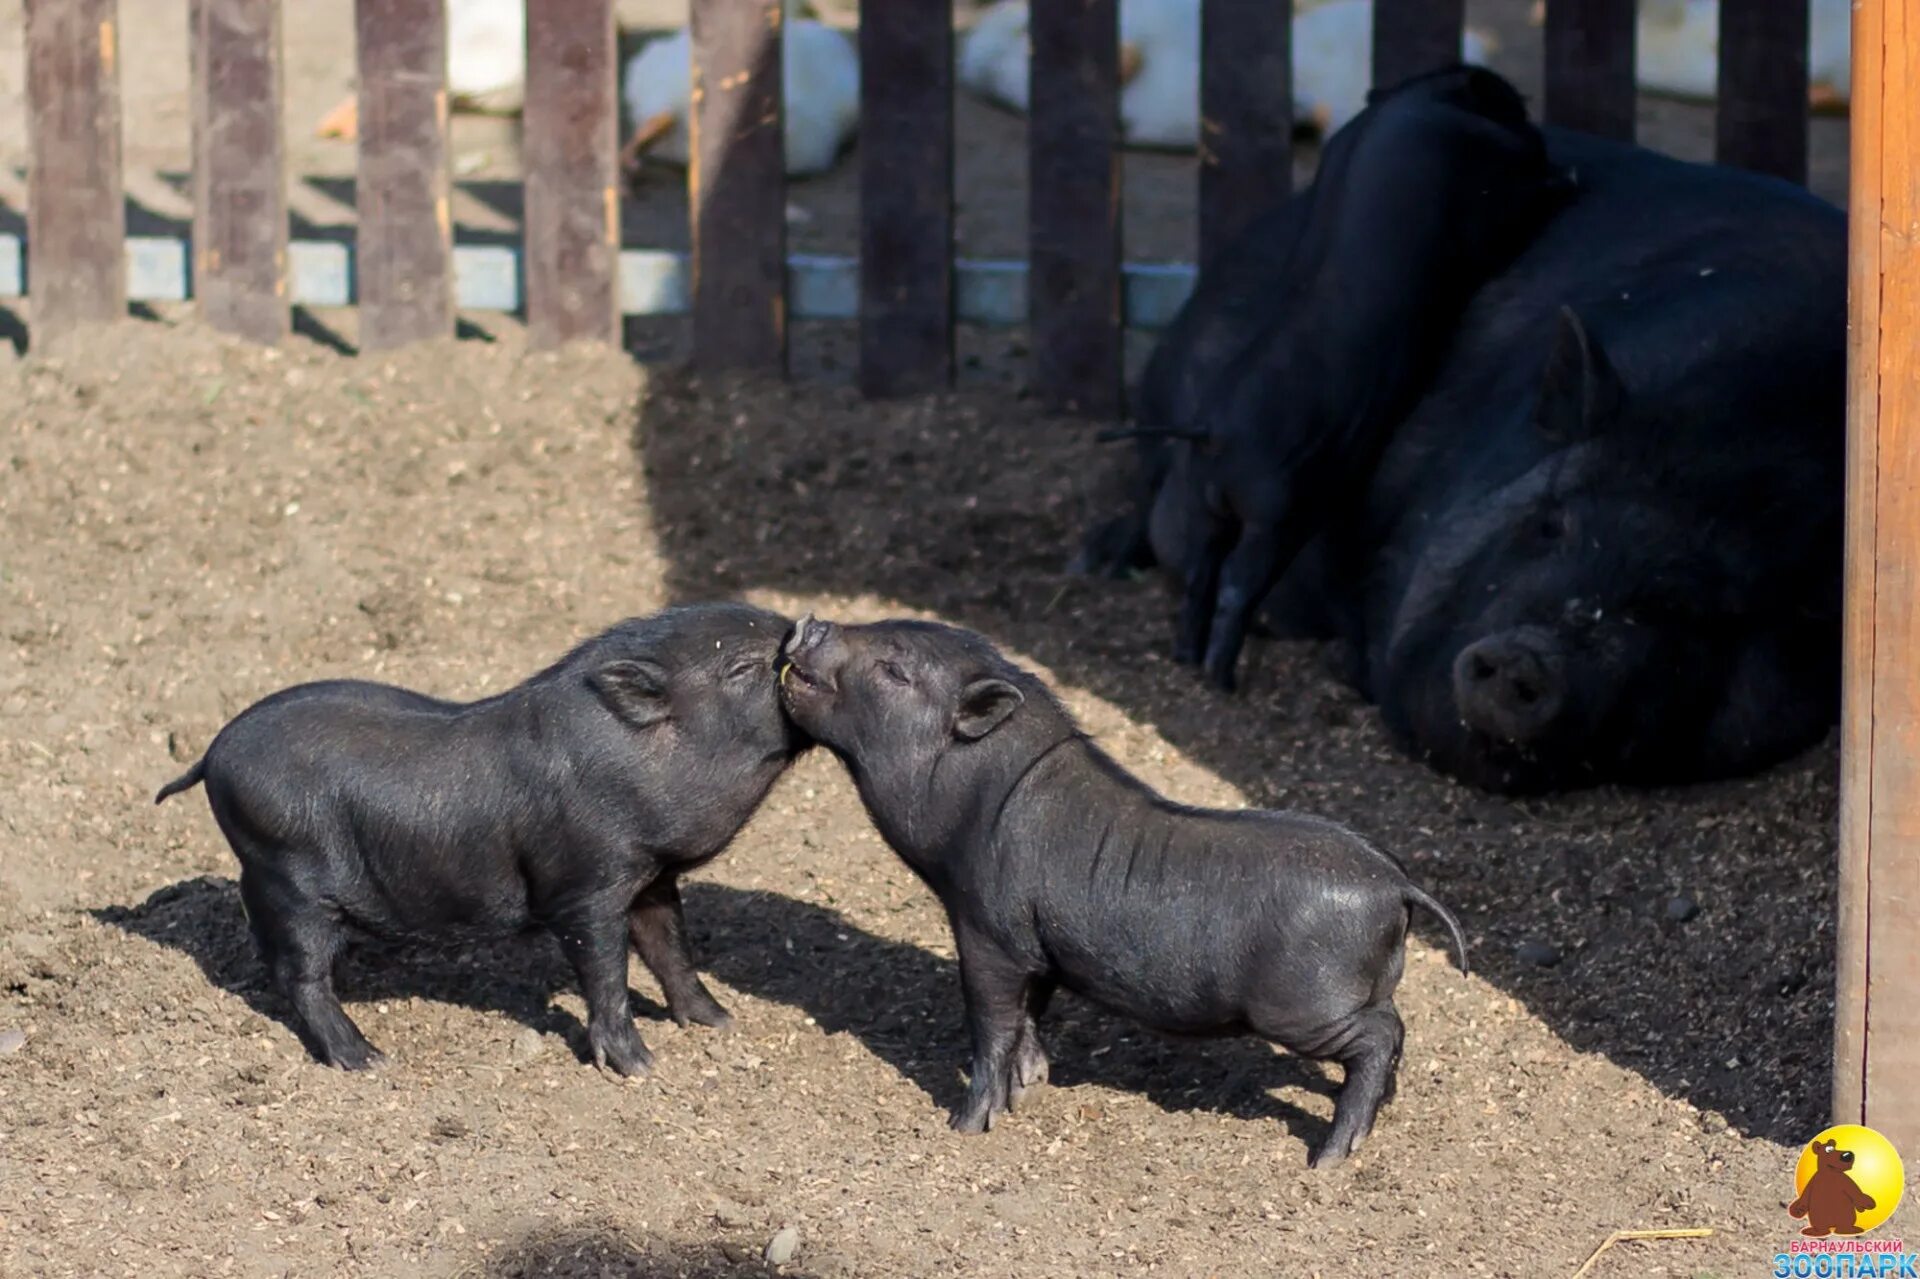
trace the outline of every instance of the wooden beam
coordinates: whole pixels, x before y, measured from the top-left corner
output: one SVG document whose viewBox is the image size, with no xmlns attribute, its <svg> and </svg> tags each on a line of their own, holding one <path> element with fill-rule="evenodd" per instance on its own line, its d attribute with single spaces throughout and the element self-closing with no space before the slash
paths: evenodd
<svg viewBox="0 0 1920 1279">
<path fill-rule="evenodd" d="M 444 0 L 356 0 L 360 153 L 356 183 L 361 348 L 374 351 L 453 334 L 454 326 Z"/>
<path fill-rule="evenodd" d="M 1373 85 L 1387 88 L 1410 77 L 1459 61 L 1465 15 L 1464 0 L 1374 0 L 1372 43 Z"/>
<path fill-rule="evenodd" d="M 32 338 L 37 343 L 55 343 L 79 325 L 119 319 L 126 315 L 125 214 L 122 179 L 116 0 L 29 0 L 26 9 L 27 114 L 30 138 L 28 278 L 32 294 Z"/>
<path fill-rule="evenodd" d="M 1281 203 L 1292 190 L 1292 115 L 1291 22 L 1283 20 L 1288 8 L 1271 0 L 1202 0 L 1199 259 L 1203 264 L 1236 238 L 1251 220 Z"/>
<path fill-rule="evenodd" d="M 1030 16 L 1029 230 L 1031 271 L 1030 296 L 1035 388 L 1042 401 L 1054 410 L 1104 417 L 1118 416 L 1122 401 L 1123 354 L 1117 16 L 1116 0 L 1035 3 Z"/>
<path fill-rule="evenodd" d="M 692 82 L 691 161 L 688 174 L 692 225 L 694 362 L 703 369 L 744 368 L 784 372 L 787 354 L 787 321 L 784 285 L 785 191 L 780 0 L 700 0 L 692 6 Z"/>
<path fill-rule="evenodd" d="M 288 235 L 282 109 L 282 44 L 279 0 L 191 0 L 194 292 L 200 315 L 213 328 L 264 343 L 277 343 L 290 332 L 291 311 L 288 293 Z"/>
<path fill-rule="evenodd" d="M 1634 140 L 1637 88 L 1635 74 L 1636 0 L 1548 0 L 1545 21 L 1545 69 L 1544 118 L 1549 123 L 1623 141 Z"/>
<path fill-rule="evenodd" d="M 890 0 L 864 9 L 860 29 L 861 93 L 860 384 L 865 395 L 886 396 L 929 391 L 951 385 L 954 373 L 954 303 L 952 257 L 954 238 L 954 101 L 952 0 Z"/>
<path fill-rule="evenodd" d="M 1807 175 L 1809 115 L 1808 84 L 1809 6 L 1807 0 L 1719 0 L 1719 58 L 1715 156 L 1718 163 L 1753 170 L 1804 184 Z"/>
<path fill-rule="evenodd" d="M 542 0 L 526 10 L 528 52 L 523 154 L 526 158 L 526 292 L 530 344 L 539 349 L 574 340 L 617 341 L 620 333 L 617 290 L 619 208 L 616 182 L 618 123 L 616 35 L 611 0 Z"/>
<path fill-rule="evenodd" d="M 1885 0 L 1856 0 L 1851 127 L 1848 516 L 1834 1102 L 1836 1120 L 1871 1125 L 1908 1154 L 1920 1148 L 1920 929 L 1920 661 L 1920 421 L 1920 357 L 1911 338 L 1920 322 L 1920 249 L 1908 231 L 1920 218 L 1920 36 L 1909 5 Z"/>
</svg>

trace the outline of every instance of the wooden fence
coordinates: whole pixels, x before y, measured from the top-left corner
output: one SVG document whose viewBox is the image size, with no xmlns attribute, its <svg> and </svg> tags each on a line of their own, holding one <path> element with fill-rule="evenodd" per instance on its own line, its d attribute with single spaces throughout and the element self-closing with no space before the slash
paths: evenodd
<svg viewBox="0 0 1920 1279">
<path fill-rule="evenodd" d="M 705 367 L 785 368 L 789 316 L 859 319 L 861 384 L 872 395 L 908 394 L 951 382 L 957 321 L 1030 325 L 1036 390 L 1054 407 L 1102 416 L 1120 411 L 1124 327 L 1164 324 L 1191 286 L 1192 267 L 1122 265 L 1116 0 L 1033 0 L 1028 262 L 954 261 L 954 46 L 950 0 L 888 0 L 870 5 L 860 28 L 862 209 L 858 260 L 787 255 L 780 113 L 780 0 L 695 0 L 691 255 L 622 248 L 618 241 L 616 43 L 610 0 L 540 0 L 527 6 L 524 248 L 454 245 L 450 213 L 444 0 L 356 0 L 361 121 L 355 243 L 288 243 L 279 0 L 191 0 L 194 206 L 191 252 L 179 239 L 127 240 L 122 201 L 116 0 L 28 0 L 27 59 L 32 162 L 24 270 L 18 238 L 0 239 L 0 294 L 33 289 L 33 331 L 49 339 L 79 323 L 120 316 L 134 299 L 196 298 L 209 324 L 269 343 L 287 334 L 292 304 L 359 305 L 362 347 L 373 350 L 454 332 L 456 306 L 524 311 L 535 343 L 617 339 L 619 315 L 692 312 L 696 362 Z M 1200 202 L 1201 260 L 1290 187 L 1291 34 L 1285 0 L 1204 0 Z M 1808 12 L 1804 0 L 1722 0 L 1718 158 L 1802 181 L 1806 164 Z M 1624 139 L 1634 133 L 1634 0 L 1550 0 L 1545 25 L 1547 119 Z M 1374 78 L 1387 83 L 1457 56 L 1464 0 L 1376 0 Z"/>
</svg>

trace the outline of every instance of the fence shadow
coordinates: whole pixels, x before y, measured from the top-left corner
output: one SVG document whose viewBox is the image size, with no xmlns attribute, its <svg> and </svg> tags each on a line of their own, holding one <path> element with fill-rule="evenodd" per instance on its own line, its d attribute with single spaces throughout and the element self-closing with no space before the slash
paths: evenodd
<svg viewBox="0 0 1920 1279">
<path fill-rule="evenodd" d="M 1218 696 L 1166 659 L 1175 600 L 1159 581 L 1099 582 L 1064 573 L 1083 527 L 1113 499 L 1117 455 L 1092 441 L 1093 427 L 1051 420 L 1007 396 L 965 395 L 892 403 L 863 403 L 850 391 L 697 380 L 657 370 L 633 438 L 674 599 L 716 598 L 751 590 L 777 590 L 805 608 L 819 595 L 894 602 L 976 628 L 1047 665 L 1060 680 L 1105 700 L 1262 804 L 1298 808 L 1347 822 L 1398 854 L 1466 923 L 1475 971 L 1524 1003 L 1575 1050 L 1599 1052 L 1749 1133 L 1795 1143 L 1824 1119 L 1832 1011 L 1832 850 L 1837 750 L 1833 742 L 1758 779 L 1666 792 L 1597 791 L 1518 802 L 1454 785 L 1392 746 L 1375 712 L 1334 676 L 1327 647 L 1301 642 L 1254 642 L 1242 695 Z M 769 980 L 716 953 L 716 968 L 747 987 Z M 932 979 L 925 956 L 900 955 L 918 990 Z M 1444 934 L 1421 914 L 1414 926 L 1431 945 L 1445 946 Z M 786 998 L 825 999 L 796 980 L 781 989 Z M 930 1093 L 945 1088 L 945 1075 L 923 1077 Z"/>
</svg>

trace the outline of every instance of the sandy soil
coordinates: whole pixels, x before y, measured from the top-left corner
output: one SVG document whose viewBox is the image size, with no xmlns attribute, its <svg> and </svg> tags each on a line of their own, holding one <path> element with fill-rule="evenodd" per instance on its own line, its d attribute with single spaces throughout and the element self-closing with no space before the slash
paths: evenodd
<svg viewBox="0 0 1920 1279">
<path fill-rule="evenodd" d="M 1102 507 L 1108 455 L 1082 425 L 1043 418 L 1018 396 L 1020 334 L 967 334 L 967 386 L 958 395 L 873 407 L 836 384 L 851 365 L 846 326 L 799 326 L 800 386 L 701 385 L 672 370 L 680 325 L 631 325 L 634 351 L 528 355 L 511 320 L 469 316 L 468 341 L 351 360 L 352 315 L 312 315 L 282 352 L 227 344 L 169 310 L 87 336 L 66 358 L 0 359 L 0 919 L 0 1275 L 751 1275 L 783 1226 L 800 1232 L 789 1275 L 1567 1274 L 1613 1228 L 1711 1225 L 1712 1240 L 1622 1246 L 1596 1275 L 1750 1275 L 1788 1238 L 1793 1149 L 1823 1123 L 1831 1020 L 1835 755 L 1832 742 L 1770 775 L 1726 786 L 1511 802 L 1462 790 L 1401 756 L 1311 645 L 1257 644 L 1247 693 L 1216 698 L 1164 659 L 1172 602 L 1156 582 L 1090 583 L 1059 572 L 1084 522 Z M 974 624 L 1048 672 L 1102 741 L 1154 783 L 1192 802 L 1287 804 L 1348 821 L 1402 855 L 1468 924 L 1476 975 L 1451 971 L 1422 920 L 1401 999 L 1410 1037 L 1399 1097 L 1361 1157 L 1329 1175 L 1303 1168 L 1331 1110 L 1329 1075 L 1252 1042 L 1173 1043 L 1062 997 L 1051 1034 L 1056 1083 L 985 1139 L 946 1131 L 965 1048 L 952 946 L 936 904 L 876 839 L 838 765 L 810 756 L 688 895 L 699 955 L 740 1026 L 732 1035 L 674 1029 L 638 967 L 636 1005 L 660 1066 L 650 1081 L 622 1086 L 580 1063 L 582 1005 L 552 944 L 536 939 L 445 953 L 355 951 L 341 978 L 351 1013 L 395 1061 L 377 1076 L 342 1077 L 306 1059 L 250 952 L 226 851 L 198 793 L 155 810 L 150 797 L 233 713 L 278 686 L 331 674 L 381 678 L 460 698 L 503 688 L 601 625 L 672 601 L 728 594 L 849 619 L 908 613 Z M 178 218 L 185 136 L 183 0 L 127 0 L 129 188 L 156 219 Z M 288 5 L 292 137 L 303 217 L 350 224 L 352 149 L 303 136 L 350 80 L 345 5 Z M 962 234 L 968 252 L 1018 253 L 1024 209 L 1018 120 L 964 104 Z M 1192 163 L 1145 155 L 1127 160 L 1130 253 L 1189 256 Z M 473 233 L 513 229 L 512 201 L 480 198 L 518 170 L 506 123 L 459 120 L 461 154 L 484 152 L 460 216 Z M 796 247 L 851 247 L 852 169 L 797 189 Z M 18 164 L 18 0 L 0 0 L 0 164 Z M 628 203 L 629 243 L 682 243 L 684 199 L 665 181 Z M 1645 135 L 1680 154 L 1705 154 L 1704 111 L 1648 103 Z M 1845 126 L 1819 122 L 1816 186 L 1838 194 Z M 1529 32 L 1504 0 L 1507 69 L 1525 72 Z M 628 22 L 675 20 L 660 4 L 620 2 Z"/>
</svg>

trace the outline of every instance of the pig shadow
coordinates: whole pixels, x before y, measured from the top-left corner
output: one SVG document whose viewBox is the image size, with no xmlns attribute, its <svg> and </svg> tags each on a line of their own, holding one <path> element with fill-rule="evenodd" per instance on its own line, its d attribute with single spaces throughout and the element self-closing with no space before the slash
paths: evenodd
<svg viewBox="0 0 1920 1279">
<path fill-rule="evenodd" d="M 836 910 L 778 895 L 695 881 L 684 886 L 688 918 L 699 966 L 736 990 L 806 1011 L 826 1033 L 848 1033 L 925 1093 L 944 1114 L 959 1105 L 966 1088 L 960 1071 L 969 1056 L 958 965 L 917 946 L 876 936 L 856 926 Z M 1336 1086 L 1318 1067 L 1250 1037 L 1183 1041 L 1154 1034 L 1062 991 L 1040 1024 L 1055 1088 L 1093 1084 L 1143 1095 L 1166 1110 L 1221 1113 L 1248 1120 L 1277 1119 L 1301 1142 L 1317 1146 L 1328 1123 L 1274 1095 L 1278 1089 L 1298 1088 L 1327 1096 Z"/>
<path fill-rule="evenodd" d="M 782 1275 L 792 1279 L 809 1279 L 814 1272 L 791 1263 L 776 1269 L 761 1258 L 764 1241 L 670 1242 L 632 1239 L 610 1222 L 558 1229 L 535 1229 L 491 1252 L 482 1266 L 459 1272 L 488 1279 L 727 1279 L 734 1276 Z"/>
<path fill-rule="evenodd" d="M 418 997 L 504 1015 L 541 1033 L 562 1035 L 582 1062 L 589 1060 L 584 1026 L 571 1012 L 550 1002 L 555 993 L 577 991 L 577 980 L 550 936 L 535 933 L 446 947 L 355 938 L 350 941 L 336 969 L 336 989 L 346 1003 Z M 252 1010 L 294 1031 L 290 1009 L 273 988 L 255 951 L 235 879 L 201 876 L 161 887 L 137 905 L 100 907 L 90 912 L 97 921 L 190 956 L 212 984 L 243 999 Z M 629 995 L 637 1016 L 658 1021 L 668 1017 L 663 1005 L 631 989 Z"/>
<path fill-rule="evenodd" d="M 1464 922 L 1475 972 L 1524 1004 L 1574 1051 L 1602 1053 L 1667 1093 L 1724 1116 L 1743 1133 L 1793 1143 L 1824 1122 L 1822 1095 L 1804 1084 L 1830 1069 L 1832 934 L 1820 926 L 1781 929 L 1777 921 L 1833 918 L 1834 745 L 1754 779 L 1665 791 L 1598 790 L 1522 801 L 1475 791 L 1444 778 L 1392 743 L 1377 712 L 1343 681 L 1334 646 L 1301 641 L 1250 643 L 1241 694 L 1220 696 L 1168 660 L 1176 598 L 1157 576 L 1106 582 L 1064 571 L 1087 526 L 1119 509 L 1126 447 L 1095 443 L 1095 424 L 1050 418 L 1012 396 L 977 392 L 868 403 L 849 388 L 783 385 L 654 368 L 632 440 L 673 600 L 774 592 L 794 611 L 814 607 L 830 617 L 860 600 L 858 621 L 907 607 L 973 628 L 1045 666 L 1064 686 L 1105 701 L 1262 805 L 1299 809 L 1345 822 L 1393 853 Z M 1412 926 L 1430 945 L 1446 948 L 1446 933 L 1422 911 Z M 1164 783 L 1141 759 L 1120 748 L 1120 762 Z M 1061 1051 L 1067 1069 L 1086 1053 Z"/>
</svg>

